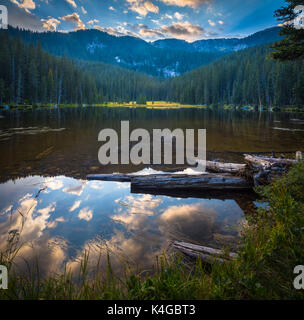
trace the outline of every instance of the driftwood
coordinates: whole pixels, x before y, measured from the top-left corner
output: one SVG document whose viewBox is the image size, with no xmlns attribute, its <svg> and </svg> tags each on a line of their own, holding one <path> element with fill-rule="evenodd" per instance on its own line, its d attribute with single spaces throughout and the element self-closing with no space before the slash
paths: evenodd
<svg viewBox="0 0 304 320">
<path fill-rule="evenodd" d="M 227 255 L 224 251 L 207 247 L 203 246 L 196 245 L 184 242 L 178 242 L 176 240 L 173 244 L 173 248 L 174 248 L 191 258 L 195 259 L 199 258 L 204 262 L 208 264 L 216 262 L 217 263 L 221 263 L 229 261 L 236 258 L 238 254 L 232 252 Z"/>
<path fill-rule="evenodd" d="M 302 159 L 302 154 L 299 150 L 297 153 L 297 160 L 289 159 L 260 156 L 256 156 L 245 154 L 245 160 L 246 164 L 237 164 L 206 161 L 206 169 L 209 173 L 197 175 L 175 174 L 156 174 L 148 175 L 126 174 L 96 174 L 87 176 L 87 180 L 115 181 L 116 182 L 131 182 L 131 190 L 140 193 L 150 193 L 157 192 L 161 194 L 169 192 L 200 192 L 209 190 L 212 191 L 238 191 L 251 189 L 255 186 L 262 185 L 270 183 L 273 179 L 287 172 L 290 166 L 296 164 L 298 160 Z M 247 181 L 243 176 L 247 176 Z"/>
<path fill-rule="evenodd" d="M 90 174 L 92 175 L 87 175 L 87 180 L 95 180 L 104 181 L 123 182 L 131 182 L 131 180 L 134 175 L 124 174 Z"/>
<path fill-rule="evenodd" d="M 237 177 L 229 174 L 214 174 L 192 175 L 152 175 L 141 177 L 133 177 L 131 180 L 131 186 L 135 188 L 140 188 L 144 190 L 189 190 L 197 191 L 201 190 L 246 190 L 251 189 L 250 185 L 245 179 L 241 177 Z"/>
<path fill-rule="evenodd" d="M 254 156 L 245 154 L 245 160 L 248 165 L 248 167 L 251 171 L 251 174 L 253 178 L 254 186 L 265 185 L 270 183 L 275 178 L 279 177 L 288 172 L 289 168 L 297 163 L 301 158 L 302 153 L 299 150 L 297 153 L 297 160 L 282 158 L 269 157 L 259 156 Z"/>
<path fill-rule="evenodd" d="M 240 174 L 245 172 L 247 166 L 248 165 L 244 164 L 224 163 L 211 161 L 206 161 L 206 169 L 208 172 L 221 173 L 232 173 L 230 174 L 236 173 Z"/>
<path fill-rule="evenodd" d="M 91 180 L 111 181 L 120 182 L 131 182 L 131 188 L 135 188 L 155 190 L 189 190 L 201 190 L 205 189 L 214 190 L 247 190 L 251 188 L 250 184 L 243 178 L 234 176 L 230 174 L 216 174 L 210 173 L 208 174 L 196 175 L 174 174 L 159 174 L 147 175 L 117 174 L 104 174 L 88 175 L 86 179 Z"/>
<path fill-rule="evenodd" d="M 247 163 L 256 165 L 260 166 L 265 169 L 268 168 L 272 167 L 273 165 L 284 166 L 289 166 L 293 165 L 297 163 L 297 160 L 280 158 L 275 158 L 259 156 L 245 155 L 245 160 Z"/>
</svg>

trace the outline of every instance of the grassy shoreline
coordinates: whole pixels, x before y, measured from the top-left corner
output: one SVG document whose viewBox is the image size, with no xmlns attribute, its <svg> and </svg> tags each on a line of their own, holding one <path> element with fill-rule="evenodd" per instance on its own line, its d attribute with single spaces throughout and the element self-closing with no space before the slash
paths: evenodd
<svg viewBox="0 0 304 320">
<path fill-rule="evenodd" d="M 304 112 L 304 108 L 299 106 L 298 107 L 290 106 L 283 107 L 273 106 L 262 107 L 262 108 L 255 106 L 245 106 L 223 105 L 186 105 L 178 103 L 173 102 L 159 101 L 148 101 L 147 104 L 138 104 L 135 102 L 128 102 L 124 103 L 110 102 L 105 103 L 88 105 L 86 104 L 60 104 L 59 106 L 55 104 L 45 104 L 41 105 L 39 104 L 35 105 L 27 104 L 5 104 L 0 106 L 0 110 L 23 110 L 46 109 L 67 108 L 74 108 L 91 106 L 95 107 L 124 108 L 134 108 L 159 109 L 165 110 L 186 109 L 190 109 L 194 108 L 201 109 L 221 109 L 225 110 L 248 111 L 261 111 L 284 112 L 288 112 L 292 113 L 299 112 Z"/>
<path fill-rule="evenodd" d="M 256 190 L 269 205 L 259 208 L 254 216 L 248 217 L 248 225 L 244 226 L 243 233 L 243 246 L 236 260 L 219 265 L 215 264 L 208 268 L 199 261 L 194 264 L 185 263 L 178 255 L 164 255 L 160 257 L 158 263 L 153 272 L 145 273 L 140 273 L 127 269 L 124 275 L 118 275 L 113 272 L 109 254 L 107 261 L 106 271 L 96 273 L 93 278 L 89 277 L 90 271 L 88 267 L 88 257 L 86 253 L 80 263 L 79 272 L 76 276 L 76 280 L 70 271 L 66 269 L 63 274 L 53 275 L 46 278 L 40 278 L 38 268 L 28 276 L 18 277 L 11 269 L 14 260 L 6 260 L 0 254 L 0 264 L 5 264 L 9 270 L 9 290 L 0 290 L 0 299 L 29 299 L 33 300 L 44 299 L 107 299 L 153 300 L 158 299 L 168 300 L 209 299 L 240 299 L 244 300 L 269 299 L 304 299 L 304 291 L 298 291 L 292 286 L 295 276 L 293 272 L 295 267 L 304 263 L 304 254 L 303 250 L 304 240 L 304 162 L 297 164 L 286 176 L 274 181 L 272 185 Z"/>
</svg>

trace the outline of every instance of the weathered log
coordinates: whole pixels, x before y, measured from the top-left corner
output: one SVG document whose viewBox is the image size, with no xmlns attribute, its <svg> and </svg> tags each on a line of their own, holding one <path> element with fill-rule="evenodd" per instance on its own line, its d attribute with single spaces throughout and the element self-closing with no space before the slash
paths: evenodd
<svg viewBox="0 0 304 320">
<path fill-rule="evenodd" d="M 297 160 L 289 159 L 275 158 L 259 156 L 246 155 L 245 153 L 245 161 L 250 164 L 253 164 L 258 165 L 265 169 L 269 168 L 274 165 L 286 166 L 290 166 L 296 164 L 297 162 Z"/>
<path fill-rule="evenodd" d="M 182 242 L 174 242 L 173 247 L 184 254 L 193 259 L 196 259 L 200 258 L 203 262 L 208 264 L 217 263 L 221 263 L 231 261 L 231 260 L 236 258 L 237 254 L 235 253 L 229 253 L 229 256 L 225 255 L 224 251 L 211 248 L 203 246 L 200 246 L 188 243 Z"/>
<path fill-rule="evenodd" d="M 247 190 L 253 188 L 245 179 L 241 177 L 237 177 L 229 174 L 214 174 L 192 175 L 152 175 L 141 177 L 133 177 L 131 180 L 131 187 L 137 188 L 141 188 L 143 190 L 162 190 L 191 190 L 195 191 L 212 190 Z"/>
<path fill-rule="evenodd" d="M 224 163 L 219 162 L 207 161 L 206 161 L 206 169 L 208 172 L 219 173 L 238 173 L 240 174 L 245 172 L 247 165 L 245 164 Z"/>
<path fill-rule="evenodd" d="M 180 247 L 197 252 L 219 257 L 227 259 L 232 259 L 236 258 L 237 254 L 236 253 L 230 252 L 228 256 L 227 256 L 223 250 L 216 249 L 204 246 L 192 244 L 191 243 L 181 242 L 175 241 L 173 244 L 174 247 Z"/>
<path fill-rule="evenodd" d="M 124 174 L 90 174 L 92 175 L 87 175 L 87 180 L 95 180 L 104 181 L 123 182 L 131 182 L 132 177 L 133 177 L 132 175 Z"/>
</svg>

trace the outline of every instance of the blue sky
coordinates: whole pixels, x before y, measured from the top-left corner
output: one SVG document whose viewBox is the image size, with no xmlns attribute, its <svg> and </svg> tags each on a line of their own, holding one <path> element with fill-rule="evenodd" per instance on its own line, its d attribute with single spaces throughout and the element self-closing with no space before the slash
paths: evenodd
<svg viewBox="0 0 304 320">
<path fill-rule="evenodd" d="M 95 28 L 116 35 L 130 35 L 137 36 L 149 41 L 166 38 L 176 38 L 191 41 L 208 38 L 231 37 L 241 37 L 279 24 L 273 16 L 274 11 L 285 3 L 284 0 L 163 0 L 5 0 L 0 2 L 8 7 L 10 25 L 28 28 L 35 30 L 66 31 Z"/>
</svg>

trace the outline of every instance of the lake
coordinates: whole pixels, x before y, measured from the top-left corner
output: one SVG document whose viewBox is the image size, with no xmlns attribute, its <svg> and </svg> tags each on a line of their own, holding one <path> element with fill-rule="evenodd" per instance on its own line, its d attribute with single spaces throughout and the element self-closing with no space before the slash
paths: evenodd
<svg viewBox="0 0 304 320">
<path fill-rule="evenodd" d="M 109 128 L 119 130 L 121 120 L 130 120 L 130 129 L 144 128 L 150 131 L 157 128 L 207 129 L 207 160 L 219 160 L 229 162 L 242 162 L 244 153 L 268 153 L 273 151 L 278 155 L 292 156 L 298 149 L 303 151 L 304 139 L 304 114 L 296 114 L 261 112 L 262 113 L 199 109 L 164 110 L 117 108 L 87 107 L 22 111 L 0 111 L 0 251 L 7 255 L 12 254 L 7 248 L 20 248 L 16 259 L 20 271 L 39 261 L 41 273 L 59 272 L 66 263 L 73 269 L 78 267 L 78 262 L 85 252 L 90 252 L 90 265 L 96 265 L 99 260 L 102 267 L 106 266 L 106 253 L 110 251 L 111 261 L 115 270 L 121 270 L 122 261 L 142 270 L 151 268 L 157 257 L 170 248 L 171 240 L 183 240 L 217 248 L 228 246 L 236 250 L 239 244 L 241 227 L 255 204 L 253 195 L 239 194 L 210 199 L 203 195 L 181 194 L 175 197 L 130 193 L 130 183 L 87 181 L 85 175 L 96 173 L 115 173 L 169 171 L 185 169 L 179 166 L 156 166 L 150 167 L 129 165 L 111 166 L 100 166 L 97 156 L 101 143 L 96 140 L 101 129 Z"/>
</svg>

